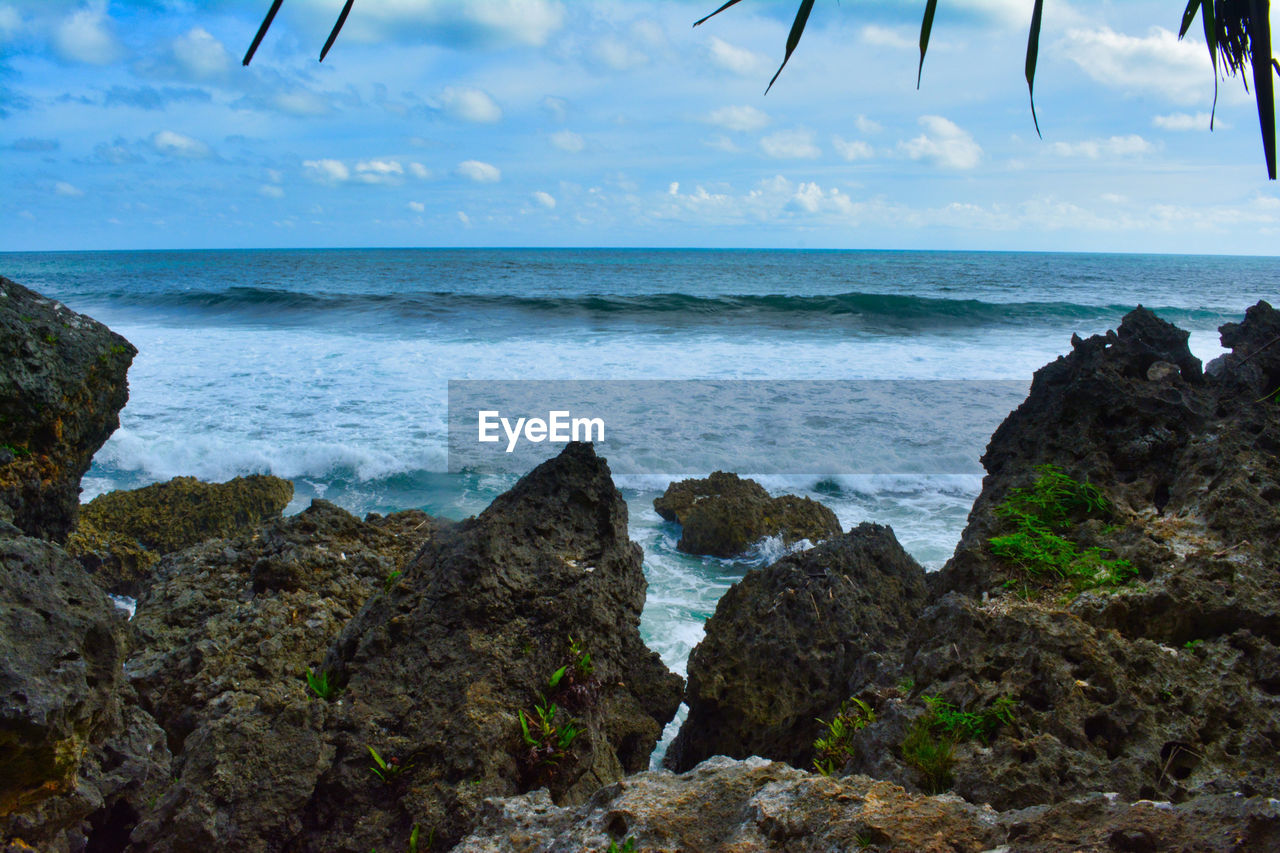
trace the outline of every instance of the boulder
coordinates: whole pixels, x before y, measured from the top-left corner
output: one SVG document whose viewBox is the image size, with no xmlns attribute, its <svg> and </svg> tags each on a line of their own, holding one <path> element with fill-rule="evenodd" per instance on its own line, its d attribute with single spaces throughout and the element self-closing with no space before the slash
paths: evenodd
<svg viewBox="0 0 1280 853">
<path fill-rule="evenodd" d="M 897 660 L 926 597 L 925 570 L 902 549 L 889 527 L 864 523 L 843 535 L 750 572 L 723 596 L 706 627 L 706 637 L 691 653 L 686 698 L 690 713 L 666 755 L 665 766 L 682 772 L 715 754 L 741 758 L 753 755 L 785 761 L 802 768 L 811 768 L 819 716 L 826 716 L 876 676 L 885 657 Z"/>
<path fill-rule="evenodd" d="M 83 849 L 87 838 L 101 830 L 104 837 L 128 823 L 146 798 L 155 794 L 168 777 L 168 756 L 159 728 L 139 707 L 124 678 L 123 665 L 127 649 L 126 617 L 61 549 L 48 541 L 18 535 L 17 529 L 0 522 L 0 768 L 0 840 L 16 848 L 63 851 Z"/>
<path fill-rule="evenodd" d="M 95 453 L 118 426 L 118 414 L 128 399 L 126 372 L 137 352 L 131 344 L 99 323 L 0 276 L 0 405 L 0 502 L 11 510 L 12 523 L 29 535 L 62 541 L 75 524 L 79 507 L 79 484 Z"/>
<path fill-rule="evenodd" d="M 998 850 L 1056 853 L 1076 851 L 1153 851 L 1160 850 L 1233 851 L 1273 849 L 1280 838 L 1280 805 L 1264 798 L 1206 797 L 1176 805 L 1165 802 L 1127 802 L 1110 795 L 1096 794 L 1067 801 L 1053 807 L 999 812 L 952 796 L 923 796 L 865 776 L 826 778 L 757 758 L 738 761 L 716 756 L 683 776 L 664 771 L 644 772 L 603 789 L 581 806 L 557 806 L 543 791 L 486 802 L 476 829 L 454 849 L 460 853 L 562 853 L 630 849 L 638 851 L 681 850 L 744 853 L 825 853 L 829 851 L 873 850 L 882 853 L 975 853 Z"/>
<path fill-rule="evenodd" d="M 68 540 L 67 548 L 108 592 L 137 597 L 149 573 L 161 556 L 187 548 L 208 539 L 231 537 L 279 517 L 293 496 L 292 482 L 275 476 L 253 475 L 235 478 L 225 483 L 206 483 L 187 476 L 133 490 L 120 490 L 101 495 L 82 507 L 78 527 Z"/>
<path fill-rule="evenodd" d="M 438 533 L 441 524 L 418 510 L 373 517 L 364 522 L 328 502 L 317 500 L 299 515 L 271 520 L 255 532 L 205 542 L 162 559 L 154 582 L 141 596 L 133 623 L 140 644 L 127 669 L 145 704 L 162 726 L 176 759 L 173 785 L 143 812 L 133 838 L 151 850 L 191 850 L 203 844 L 249 851 L 279 849 L 300 830 L 302 811 L 334 752 L 323 729 L 334 705 L 316 694 L 306 676 L 321 677 L 328 645 L 373 593 L 398 582 L 402 569 L 422 543 Z"/>
<path fill-rule="evenodd" d="M 1123 800 L 1152 799 L 1181 803 L 1212 795 L 1278 796 L 1274 759 L 1280 723 L 1276 673 L 1280 660 L 1280 461 L 1280 424 L 1274 400 L 1262 394 L 1279 316 L 1262 302 L 1223 331 L 1223 342 L 1236 348 L 1203 376 L 1185 346 L 1186 334 L 1141 309 L 1126 316 L 1118 332 L 1074 342 L 1072 353 L 1037 372 L 1028 399 L 996 431 L 983 458 L 988 475 L 955 555 L 930 581 L 935 598 L 924 611 L 902 657 L 901 676 L 910 690 L 875 697 L 876 721 L 856 734 L 851 769 L 921 790 L 948 790 L 1001 809 L 1056 803 L 1094 791 L 1115 791 Z M 1075 578 L 1034 574 L 998 550 L 991 539 L 1017 529 L 1009 501 L 1030 489 L 1049 463 L 1079 483 L 1090 482 L 1109 506 L 1105 511 L 1065 516 L 1061 537 L 1129 565 L 1131 577 L 1081 587 Z M 975 737 L 968 720 L 987 721 Z"/>
<path fill-rule="evenodd" d="M 416 825 L 422 848 L 444 849 L 466 833 L 483 798 L 546 786 L 560 802 L 579 802 L 600 786 L 647 766 L 650 752 L 680 701 L 681 684 L 641 642 L 638 626 L 645 588 L 640 549 L 628 540 L 625 503 L 590 446 L 576 444 L 532 472 L 477 517 L 453 526 L 395 516 L 359 521 L 321 501 L 297 517 L 270 522 L 259 535 L 208 542 L 162 560 L 155 583 L 141 598 L 135 623 L 145 644 L 128 669 L 144 700 L 165 729 L 176 758 L 176 783 L 139 822 L 132 841 L 154 853 L 214 847 L 249 851 L 405 849 Z M 327 685 L 322 698 L 304 676 L 308 669 Z"/>
<path fill-rule="evenodd" d="M 680 523 L 682 532 L 677 548 L 688 553 L 725 557 L 740 556 L 761 539 L 778 535 L 787 546 L 805 539 L 816 542 L 840 535 L 839 520 L 829 508 L 809 498 L 787 495 L 773 498 L 758 483 L 731 473 L 715 472 L 709 478 L 685 480 L 671 484 L 663 495 L 654 501 L 654 507 L 663 519 Z"/>
</svg>

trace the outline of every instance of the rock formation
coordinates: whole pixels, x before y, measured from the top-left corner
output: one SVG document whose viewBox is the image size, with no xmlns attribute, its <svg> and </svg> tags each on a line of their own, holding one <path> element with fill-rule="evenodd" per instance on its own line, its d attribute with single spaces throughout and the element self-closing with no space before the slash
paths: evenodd
<svg viewBox="0 0 1280 853">
<path fill-rule="evenodd" d="M 118 413 L 128 399 L 126 372 L 136 351 L 131 344 L 99 323 L 0 276 L 0 426 L 0 505 L 7 506 L 13 524 L 30 536 L 62 541 L 74 526 L 79 506 L 79 482 L 96 452 L 118 425 Z"/>
<path fill-rule="evenodd" d="M 132 490 L 120 490 L 101 495 L 82 508 L 78 526 L 68 539 L 67 548 L 108 592 L 137 597 L 154 564 L 163 556 L 214 538 L 225 538 L 251 530 L 272 519 L 279 518 L 293 495 L 293 483 L 277 476 L 253 475 L 235 478 L 225 483 L 206 483 L 191 477 L 182 477 Z"/>
<path fill-rule="evenodd" d="M 828 714 L 875 676 L 884 658 L 898 658 L 926 596 L 924 571 L 900 546 L 889 527 L 863 523 L 844 535 L 749 573 L 725 594 L 706 626 L 706 636 L 690 657 L 686 701 L 691 711 L 665 758 L 666 767 L 683 771 L 718 753 L 741 759 L 753 755 L 788 761 L 801 768 L 810 768 L 818 717 Z"/>
<path fill-rule="evenodd" d="M 682 534 L 677 547 L 687 553 L 726 557 L 739 556 L 764 537 L 780 536 L 785 544 L 790 545 L 805 539 L 816 542 L 841 534 L 840 525 L 834 513 L 827 507 L 812 499 L 790 495 L 774 498 L 758 483 L 731 473 L 715 472 L 707 479 L 690 479 L 671 484 L 663 495 L 654 501 L 654 507 L 661 517 L 681 524 Z"/>
</svg>

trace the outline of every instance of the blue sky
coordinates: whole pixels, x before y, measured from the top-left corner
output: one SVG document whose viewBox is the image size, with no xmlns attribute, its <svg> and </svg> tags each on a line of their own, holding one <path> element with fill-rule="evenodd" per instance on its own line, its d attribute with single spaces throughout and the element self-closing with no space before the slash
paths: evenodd
<svg viewBox="0 0 1280 853">
<path fill-rule="evenodd" d="M 0 0 L 0 251 L 60 249 L 359 246 L 718 246 L 1275 253 L 1280 245 L 1280 191 L 1265 179 L 1255 107 L 1237 79 L 1221 83 L 1215 132 L 1207 130 L 1214 85 L 1202 40 L 1176 41 L 1180 2 L 1048 2 L 1035 99 L 1044 139 L 1036 139 L 1021 71 L 1031 0 L 941 0 L 921 90 L 915 88 L 920 2 L 819 2 L 799 49 L 769 95 L 763 91 L 782 54 L 795 3 L 748 0 L 695 30 L 689 25 L 718 2 L 514 0 L 360 0 L 324 65 L 315 60 L 343 0 L 288 0 L 250 68 L 238 63 L 269 3 L 244 0 Z"/>
</svg>

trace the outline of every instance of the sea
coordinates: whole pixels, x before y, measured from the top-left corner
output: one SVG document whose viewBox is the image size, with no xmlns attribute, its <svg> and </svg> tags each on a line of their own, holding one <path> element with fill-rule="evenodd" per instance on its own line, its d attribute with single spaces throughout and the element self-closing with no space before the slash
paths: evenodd
<svg viewBox="0 0 1280 853">
<path fill-rule="evenodd" d="M 0 273 L 107 324 L 138 348 L 120 427 L 98 453 L 83 483 L 83 499 L 184 475 L 219 481 L 247 473 L 271 473 L 294 481 L 293 513 L 320 496 L 359 514 L 414 508 L 454 519 L 473 515 L 513 484 L 516 472 L 449 471 L 447 437 L 449 380 L 1012 380 L 1029 383 L 1034 370 L 1070 350 L 1070 336 L 1104 333 L 1139 303 L 1190 332 L 1191 350 L 1206 362 L 1222 353 L 1216 330 L 1280 284 L 1280 257 L 949 252 L 551 249 L 337 249 L 32 253 L 0 253 Z M 647 643 L 681 675 L 721 594 L 748 571 L 785 553 L 782 542 L 766 540 L 740 560 L 693 557 L 676 550 L 680 529 L 658 517 L 651 504 L 674 476 L 704 476 L 719 465 L 693 455 L 679 472 L 637 471 L 615 478 L 629 506 L 631 537 L 643 547 L 649 593 L 640 628 Z M 772 492 L 808 495 L 832 507 L 846 528 L 866 520 L 891 525 L 906 549 L 930 570 L 941 566 L 955 547 L 980 484 L 981 440 L 957 448 L 974 469 L 861 473 L 770 474 L 759 479 Z M 759 440 L 770 431 L 748 412 L 725 412 L 726 422 L 752 423 L 741 441 Z M 985 417 L 997 425 L 1013 402 L 992 403 Z"/>
</svg>

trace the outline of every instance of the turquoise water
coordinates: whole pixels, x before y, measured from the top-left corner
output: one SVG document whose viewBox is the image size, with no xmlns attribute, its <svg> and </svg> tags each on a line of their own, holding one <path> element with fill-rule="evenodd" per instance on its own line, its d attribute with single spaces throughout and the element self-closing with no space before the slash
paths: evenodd
<svg viewBox="0 0 1280 853">
<path fill-rule="evenodd" d="M 297 487 L 294 511 L 320 495 L 358 513 L 414 507 L 453 518 L 475 513 L 511 484 L 511 478 L 445 474 L 446 385 L 449 379 L 1029 379 L 1035 369 L 1068 349 L 1071 335 L 1103 332 L 1140 302 L 1192 332 L 1191 348 L 1205 361 L 1219 353 L 1215 328 L 1275 291 L 1280 261 L 1274 258 L 893 252 L 572 250 L 271 251 L 0 254 L 0 273 L 109 324 L 139 347 L 120 428 L 94 459 L 83 497 L 187 474 L 217 480 L 254 471 L 290 477 Z M 631 536 L 644 547 L 650 588 L 642 629 L 647 641 L 680 673 L 719 595 L 753 562 L 690 558 L 675 551 L 677 532 L 654 513 L 650 502 L 667 484 L 659 475 L 618 478 L 631 509 Z M 931 568 L 941 565 L 954 546 L 980 484 L 977 476 L 916 475 L 763 480 L 769 488 L 811 495 L 833 507 L 846 527 L 866 519 L 891 524 L 909 551 Z M 765 545 L 754 562 L 777 556 L 777 545 Z"/>
</svg>

